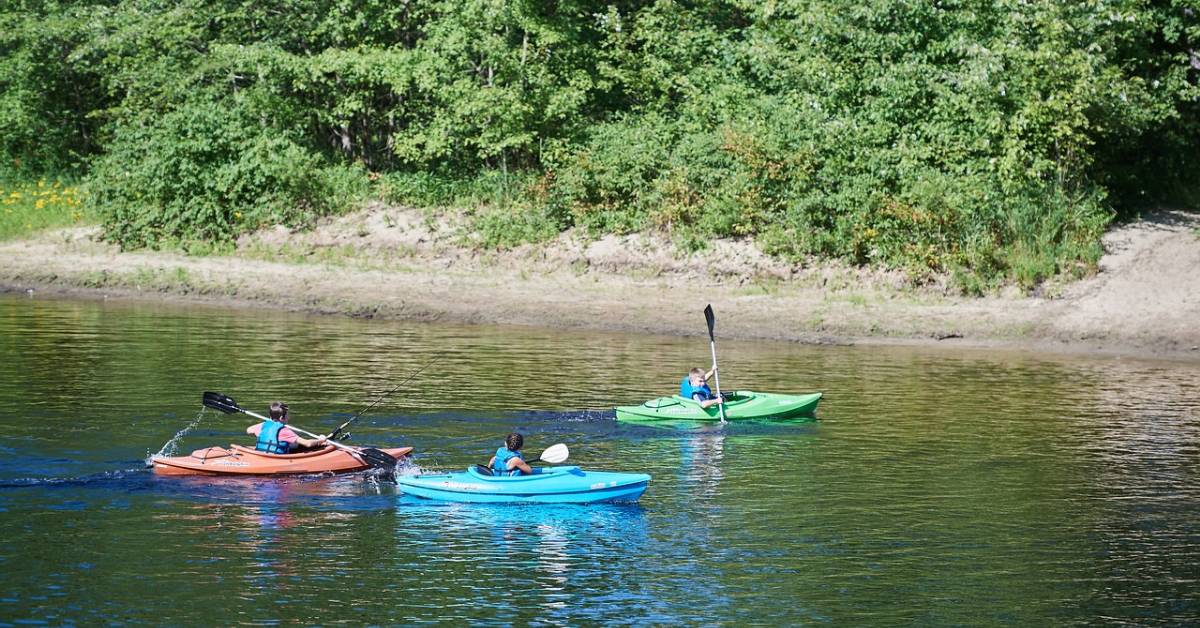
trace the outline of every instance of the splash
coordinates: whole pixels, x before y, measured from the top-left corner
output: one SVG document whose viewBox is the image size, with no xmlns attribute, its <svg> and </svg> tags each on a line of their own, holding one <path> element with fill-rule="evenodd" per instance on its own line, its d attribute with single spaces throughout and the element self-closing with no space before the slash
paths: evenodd
<svg viewBox="0 0 1200 628">
<path fill-rule="evenodd" d="M 414 463 L 406 457 L 400 460 L 394 468 L 372 468 L 363 472 L 364 483 L 378 494 L 384 484 L 394 485 L 397 476 L 404 476 L 419 475 L 424 471 Z"/>
<path fill-rule="evenodd" d="M 157 453 L 147 456 L 145 461 L 147 466 L 151 466 L 153 458 L 159 456 L 173 456 L 177 453 L 178 443 L 186 434 L 199 425 L 206 414 L 206 408 L 202 407 L 196 417 L 185 427 L 176 433 L 171 439 L 167 441 Z"/>
<path fill-rule="evenodd" d="M 410 457 L 406 457 L 397 464 L 394 475 L 403 476 L 412 476 L 430 473 L 431 471 L 425 470 L 418 466 Z"/>
</svg>

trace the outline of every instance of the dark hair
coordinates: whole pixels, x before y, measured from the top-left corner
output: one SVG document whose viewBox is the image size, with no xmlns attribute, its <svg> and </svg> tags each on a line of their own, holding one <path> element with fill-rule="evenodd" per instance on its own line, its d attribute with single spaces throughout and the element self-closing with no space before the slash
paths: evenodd
<svg viewBox="0 0 1200 628">
<path fill-rule="evenodd" d="M 288 405 L 282 402 L 276 401 L 270 405 L 269 413 L 271 420 L 278 421 L 285 420 L 288 416 Z"/>
<path fill-rule="evenodd" d="M 507 435 L 505 442 L 506 447 L 511 451 L 518 451 L 523 445 L 523 436 L 514 432 Z"/>
</svg>

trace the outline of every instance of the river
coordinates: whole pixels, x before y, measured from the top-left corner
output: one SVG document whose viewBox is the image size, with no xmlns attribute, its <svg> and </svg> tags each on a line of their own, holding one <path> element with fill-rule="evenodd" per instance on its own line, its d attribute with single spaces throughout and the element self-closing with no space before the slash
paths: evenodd
<svg viewBox="0 0 1200 628">
<path fill-rule="evenodd" d="M 0 625 L 305 623 L 694 624 L 986 625 L 1175 624 L 1200 622 L 1200 364 L 976 350 L 820 346 L 717 340 L 723 388 L 826 393 L 814 421 L 682 428 L 617 423 L 611 408 L 671 393 L 687 368 L 710 362 L 700 304 L 679 318 L 699 327 L 691 338 L 517 328 L 398 323 L 212 307 L 39 299 L 0 296 Z M 529 452 L 563 441 L 583 468 L 650 473 L 653 481 L 637 504 L 538 507 L 441 504 L 404 496 L 394 483 L 369 473 L 251 480 L 160 477 L 145 468 L 152 453 L 247 441 L 245 418 L 201 410 L 200 392 L 216 389 L 261 412 L 274 399 L 289 402 L 294 423 L 318 432 L 330 429 L 424 366 L 424 370 L 357 422 L 351 443 L 415 447 L 412 466 L 448 471 L 486 460 L 510 430 L 524 433 Z"/>
</svg>

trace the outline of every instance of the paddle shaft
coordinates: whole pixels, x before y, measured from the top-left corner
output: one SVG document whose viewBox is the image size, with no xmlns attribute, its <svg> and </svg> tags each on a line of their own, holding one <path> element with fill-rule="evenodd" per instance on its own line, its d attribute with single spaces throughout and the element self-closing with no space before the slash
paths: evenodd
<svg viewBox="0 0 1200 628">
<path fill-rule="evenodd" d="M 710 342 L 714 372 L 714 383 L 715 385 L 717 398 L 721 400 L 721 391 L 719 381 L 719 371 L 717 368 L 717 361 L 715 347 L 715 339 Z M 722 423 L 726 422 L 725 409 L 724 405 L 723 401 L 718 403 L 719 412 Z"/>
<path fill-rule="evenodd" d="M 547 448 L 542 452 L 536 460 L 530 461 L 526 461 L 526 464 L 532 464 L 532 462 L 545 462 L 551 464 L 558 464 L 565 461 L 569 456 L 569 451 L 566 445 L 562 443 L 558 443 Z"/>
<path fill-rule="evenodd" d="M 715 346 L 715 315 L 710 303 L 705 309 L 704 313 L 710 339 L 710 344 L 717 399 L 721 401 L 718 402 L 719 414 L 722 423 L 727 423 L 724 405 L 720 390 L 719 381 L 719 372 L 717 368 L 717 362 Z"/>
<path fill-rule="evenodd" d="M 361 455 L 359 450 L 328 439 L 326 443 L 338 448 L 357 455 Z M 298 433 L 309 438 L 320 438 L 321 436 L 308 431 L 291 424 L 286 424 L 289 428 Z M 239 408 L 240 412 L 263 421 L 270 421 L 268 418 L 253 412 Z"/>
</svg>

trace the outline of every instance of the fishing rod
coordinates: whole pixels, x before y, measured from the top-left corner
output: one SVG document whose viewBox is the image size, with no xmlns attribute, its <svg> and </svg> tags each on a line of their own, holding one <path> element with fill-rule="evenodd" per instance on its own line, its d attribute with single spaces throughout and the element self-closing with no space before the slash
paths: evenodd
<svg viewBox="0 0 1200 628">
<path fill-rule="evenodd" d="M 418 375 L 432 365 L 440 360 L 446 354 L 440 354 L 425 364 L 399 384 L 381 395 L 374 401 L 355 415 L 339 426 L 328 436 L 329 441 L 337 438 L 344 428 L 375 406 L 388 396 L 411 381 Z"/>
</svg>

